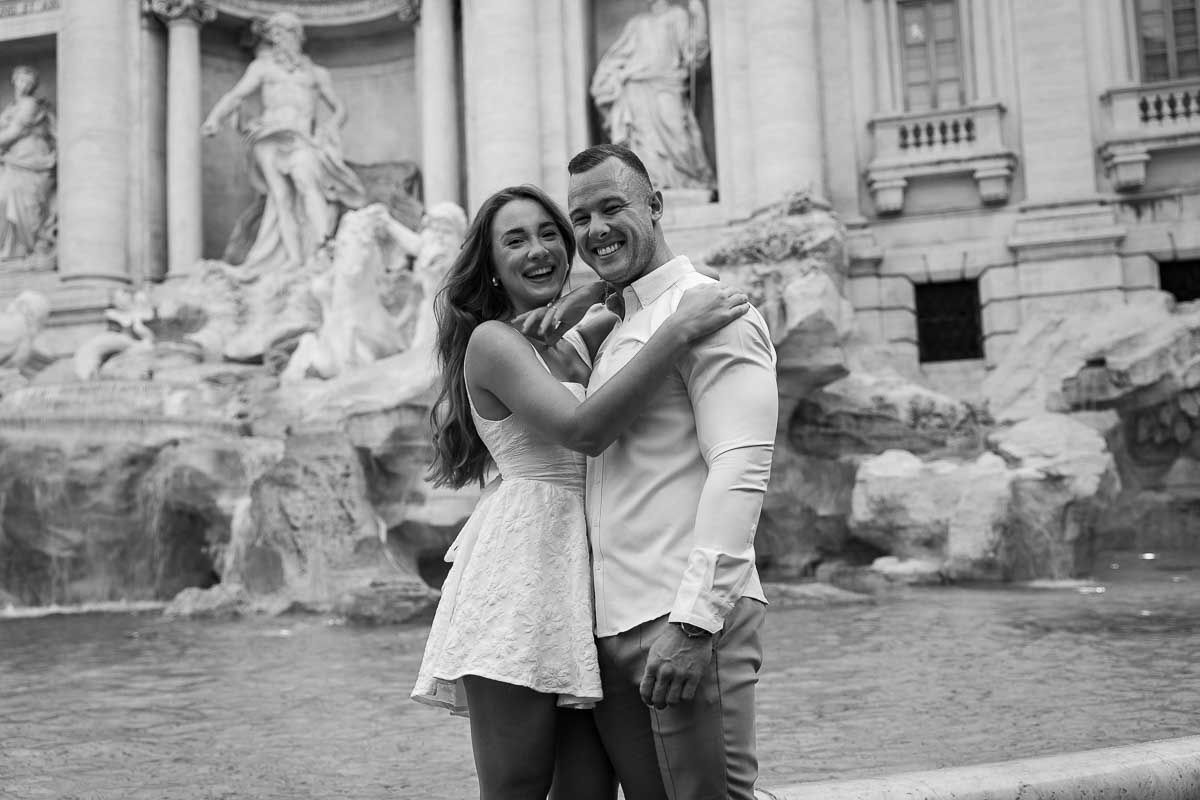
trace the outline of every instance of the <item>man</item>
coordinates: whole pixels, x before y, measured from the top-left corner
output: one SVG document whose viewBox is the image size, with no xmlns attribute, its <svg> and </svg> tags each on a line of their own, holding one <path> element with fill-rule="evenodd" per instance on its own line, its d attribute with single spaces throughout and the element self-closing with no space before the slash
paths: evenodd
<svg viewBox="0 0 1200 800">
<path fill-rule="evenodd" d="M 722 798 L 752 800 L 757 770 L 754 731 L 754 691 L 762 655 L 758 634 L 766 605 L 755 567 L 754 536 L 770 469 L 777 414 L 775 355 L 764 319 L 752 308 L 745 316 L 696 344 L 627 433 L 588 464 L 586 500 L 596 602 L 596 631 L 604 694 L 594 716 L 628 800 Z M 661 230 L 663 203 L 636 154 L 611 143 L 586 149 L 570 161 L 569 212 L 581 256 L 604 280 L 622 289 L 625 314 L 598 352 L 588 389 L 594 392 L 635 353 L 676 306 L 685 289 L 712 279 L 699 275 L 685 256 L 674 256 Z"/>
<path fill-rule="evenodd" d="M 244 100 L 259 92 L 263 109 L 262 115 L 244 130 L 250 148 L 251 182 L 266 201 L 257 235 L 243 263 L 247 266 L 303 265 L 332 231 L 339 213 L 337 203 L 351 209 L 365 205 L 364 187 L 355 173 L 342 161 L 338 131 L 348 118 L 344 107 L 334 92 L 329 72 L 318 66 L 302 53 L 303 29 L 299 18 L 286 11 L 271 15 L 262 26 L 263 41 L 257 56 L 237 84 L 214 105 L 201 130 L 206 137 L 216 134 L 224 120 L 236 111 Z M 332 109 L 327 125 L 317 126 L 318 106 L 322 100 Z"/>
<path fill-rule="evenodd" d="M 691 86 L 695 72 L 708 55 L 707 19 L 702 0 L 689 0 L 687 10 L 664 0 L 649 0 L 646 11 L 634 15 L 597 65 L 590 90 L 611 142 L 633 149 L 643 161 L 656 189 L 714 189 L 716 184 L 692 105 Z"/>
</svg>

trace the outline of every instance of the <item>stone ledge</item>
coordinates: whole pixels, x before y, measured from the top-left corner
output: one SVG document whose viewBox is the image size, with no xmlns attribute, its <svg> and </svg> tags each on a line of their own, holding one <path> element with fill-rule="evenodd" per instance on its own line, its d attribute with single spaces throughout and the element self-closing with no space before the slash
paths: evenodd
<svg viewBox="0 0 1200 800">
<path fill-rule="evenodd" d="M 1200 796 L 1200 735 L 1067 754 L 855 780 L 813 782 L 757 791 L 759 800 L 900 800 L 905 797 L 932 800 L 1045 800 L 1073 797 L 1128 797 L 1140 800 L 1189 800 Z"/>
</svg>

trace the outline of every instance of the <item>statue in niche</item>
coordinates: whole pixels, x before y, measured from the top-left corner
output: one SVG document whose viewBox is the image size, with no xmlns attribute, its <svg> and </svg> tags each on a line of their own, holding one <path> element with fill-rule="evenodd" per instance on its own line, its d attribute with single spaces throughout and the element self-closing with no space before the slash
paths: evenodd
<svg viewBox="0 0 1200 800">
<path fill-rule="evenodd" d="M 342 208 L 359 208 L 365 204 L 363 184 L 341 155 L 340 130 L 347 118 L 345 107 L 335 93 L 329 71 L 315 64 L 302 52 L 303 28 L 297 15 L 281 11 L 268 17 L 256 30 L 262 35 L 257 55 L 236 85 L 215 103 L 201 129 L 205 136 L 215 135 L 226 119 L 238 111 L 243 102 L 258 93 L 263 109 L 261 116 L 239 127 L 249 146 L 250 181 L 263 200 L 257 231 L 242 264 L 257 271 L 275 266 L 305 264 L 334 230 Z M 319 120 L 319 110 L 322 101 L 331 109 L 327 119 Z"/>
<path fill-rule="evenodd" d="M 280 379 L 290 381 L 311 377 L 326 379 L 406 350 L 432 349 L 437 328 L 432 313 L 432 297 L 463 242 L 467 224 L 465 212 L 454 203 L 444 202 L 431 207 L 425 215 L 420 234 L 413 231 L 390 216 L 384 204 L 373 204 L 344 216 L 334 243 L 331 269 L 312 280 L 310 289 L 323 311 L 319 330 L 302 335 Z M 407 268 L 411 258 L 415 285 L 400 309 L 388 308 L 384 289 L 388 275 Z"/>
<path fill-rule="evenodd" d="M 39 84 L 39 74 L 33 67 L 22 65 L 13 70 L 14 101 L 0 112 L 0 258 L 15 258 L 48 253 L 53 249 L 56 224 L 53 208 L 54 202 L 56 156 L 55 117 L 49 102 L 33 95 Z"/>
<path fill-rule="evenodd" d="M 602 56 L 593 76 L 590 92 L 600 112 L 610 141 L 630 148 L 642 159 L 657 189 L 715 189 L 714 173 L 707 157 L 692 104 L 695 73 L 709 53 L 707 19 L 702 0 L 689 0 L 687 9 L 664 0 L 649 0 L 648 9 L 629 19 L 618 39 Z"/>
</svg>

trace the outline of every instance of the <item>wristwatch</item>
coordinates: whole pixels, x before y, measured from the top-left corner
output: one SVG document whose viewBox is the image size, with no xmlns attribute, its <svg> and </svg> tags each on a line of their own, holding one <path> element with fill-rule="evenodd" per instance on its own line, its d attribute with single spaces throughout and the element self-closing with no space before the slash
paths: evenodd
<svg viewBox="0 0 1200 800">
<path fill-rule="evenodd" d="M 690 623 L 684 622 L 674 622 L 670 624 L 677 625 L 688 638 L 708 638 L 712 636 L 712 632 Z"/>
</svg>

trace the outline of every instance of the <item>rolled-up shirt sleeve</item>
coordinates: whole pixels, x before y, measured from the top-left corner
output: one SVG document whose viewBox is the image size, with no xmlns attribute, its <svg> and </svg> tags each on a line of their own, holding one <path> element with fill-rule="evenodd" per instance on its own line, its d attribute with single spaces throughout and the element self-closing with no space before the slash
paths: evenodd
<svg viewBox="0 0 1200 800">
<path fill-rule="evenodd" d="M 714 632 L 723 628 L 724 619 L 744 591 L 755 566 L 754 541 L 763 500 L 769 479 L 778 412 L 775 354 L 765 323 L 755 310 L 698 343 L 680 365 L 694 411 L 699 445 L 708 469 L 696 515 L 693 546 L 668 619 L 674 622 L 686 622 Z"/>
</svg>

